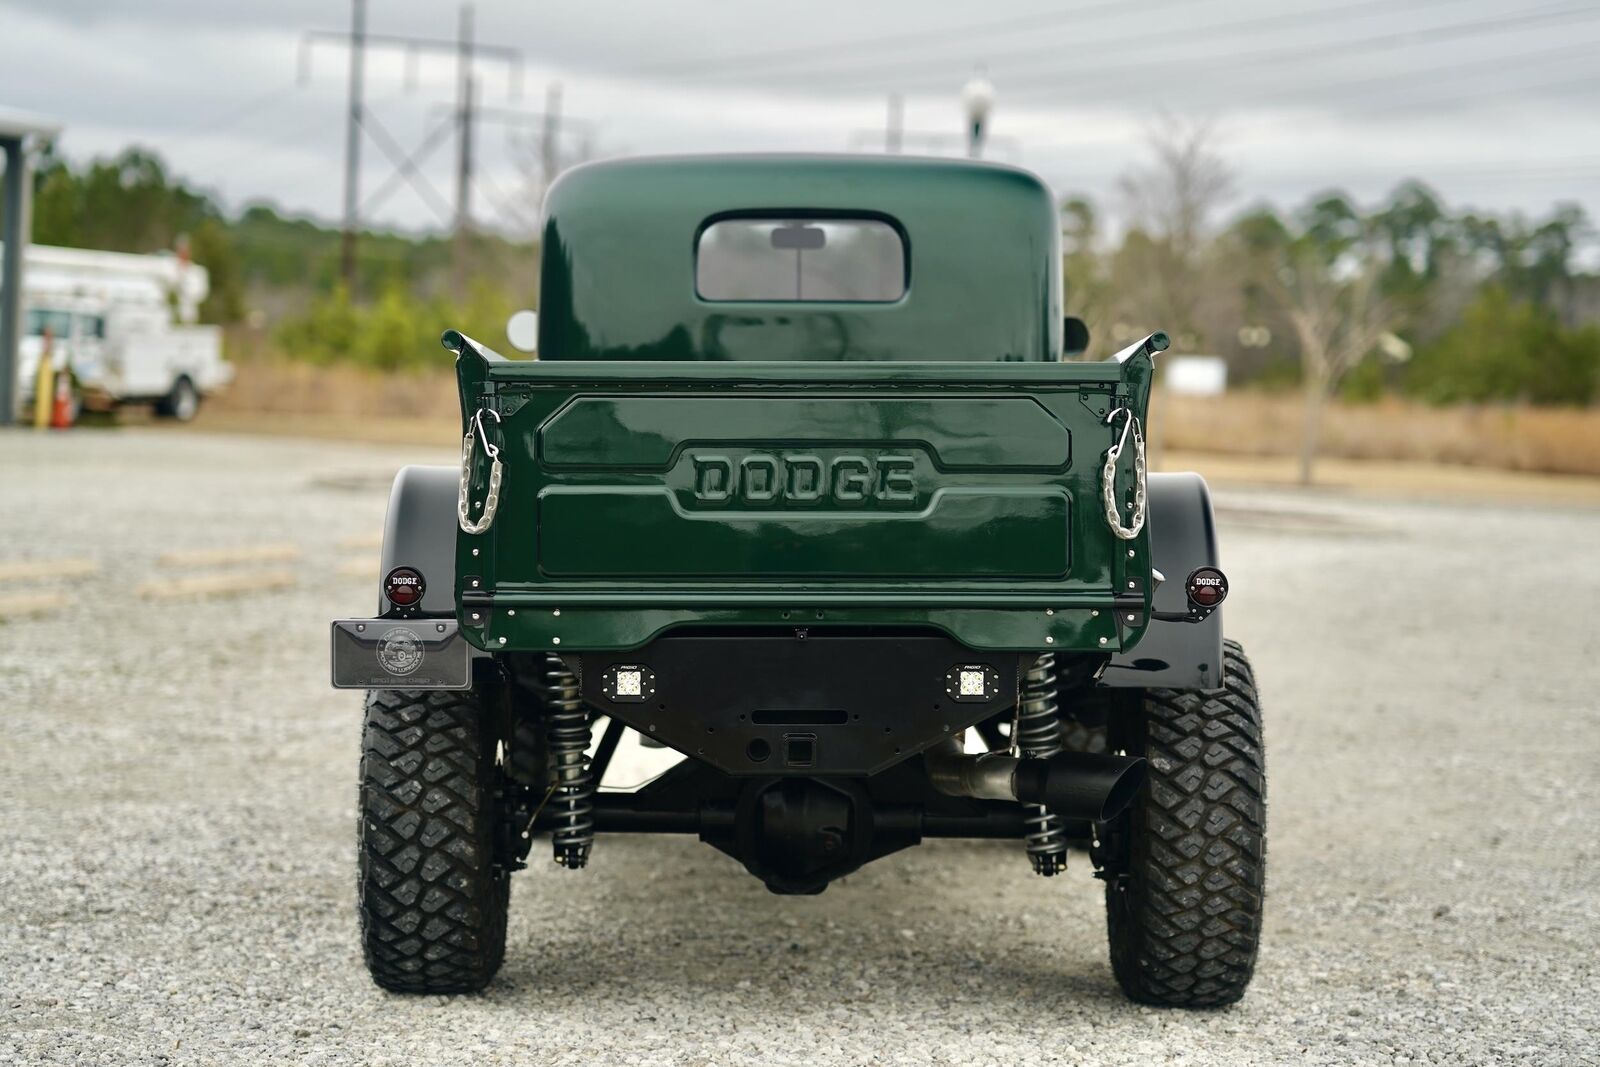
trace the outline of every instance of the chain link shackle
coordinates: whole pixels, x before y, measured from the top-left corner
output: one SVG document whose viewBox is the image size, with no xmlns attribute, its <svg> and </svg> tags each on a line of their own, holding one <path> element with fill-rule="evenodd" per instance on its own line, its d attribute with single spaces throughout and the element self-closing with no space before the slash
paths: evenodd
<svg viewBox="0 0 1600 1067">
<path fill-rule="evenodd" d="M 1113 533 L 1121 540 L 1133 540 L 1142 529 L 1146 514 L 1146 460 L 1144 439 L 1137 419 L 1130 408 L 1115 408 L 1105 420 L 1108 425 L 1113 423 L 1119 414 L 1126 416 L 1118 442 L 1107 452 L 1102 471 L 1102 496 L 1107 521 Z M 1122 524 L 1118 505 L 1116 487 L 1116 466 L 1127 443 L 1130 431 L 1133 437 L 1135 488 L 1133 513 L 1127 526 Z"/>
<path fill-rule="evenodd" d="M 463 440 L 462 464 L 458 498 L 458 521 L 462 532 L 474 535 L 484 533 L 491 526 L 498 506 L 503 472 L 498 448 L 488 441 L 482 420 L 485 409 L 480 408 L 475 415 Z M 482 441 L 484 450 L 491 461 L 488 489 L 480 518 L 475 521 L 471 519 L 469 499 L 475 436 Z M 489 408 L 489 412 L 498 424 L 502 419 L 498 413 Z"/>
</svg>

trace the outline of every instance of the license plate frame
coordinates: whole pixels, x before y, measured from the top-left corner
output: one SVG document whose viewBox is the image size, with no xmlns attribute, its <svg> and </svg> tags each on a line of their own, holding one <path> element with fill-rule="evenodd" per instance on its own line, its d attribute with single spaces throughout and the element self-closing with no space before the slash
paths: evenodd
<svg viewBox="0 0 1600 1067">
<path fill-rule="evenodd" d="M 454 619 L 421 618 L 403 619 L 336 619 L 331 626 L 331 679 L 334 689 L 464 690 L 472 687 L 471 648 Z"/>
</svg>

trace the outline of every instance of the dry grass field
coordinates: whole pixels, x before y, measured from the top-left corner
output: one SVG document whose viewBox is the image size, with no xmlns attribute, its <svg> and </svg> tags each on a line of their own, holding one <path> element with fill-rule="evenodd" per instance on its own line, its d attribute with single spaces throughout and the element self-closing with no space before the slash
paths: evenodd
<svg viewBox="0 0 1600 1067">
<path fill-rule="evenodd" d="M 1330 404 L 1323 427 L 1321 456 L 1339 459 L 1397 461 L 1564 474 L 1600 475 L 1600 409 L 1517 406 L 1465 406 L 1438 408 L 1391 398 L 1370 404 Z M 1157 417 L 1162 446 L 1176 450 L 1247 456 L 1293 456 L 1298 451 L 1303 415 L 1299 396 L 1243 393 L 1214 398 L 1159 396 Z"/>
<path fill-rule="evenodd" d="M 1600 409 L 1538 408 L 1528 406 L 1433 408 L 1392 398 L 1368 405 L 1334 404 L 1326 411 L 1317 481 L 1323 487 L 1375 493 L 1591 501 L 1600 499 Z M 449 442 L 459 426 L 454 380 L 446 365 L 430 372 L 381 373 L 361 368 L 263 360 L 239 362 L 234 386 L 206 405 L 201 428 L 396 444 Z M 1153 407 L 1152 466 L 1158 469 L 1196 469 L 1222 484 L 1288 485 L 1294 481 L 1302 413 L 1298 396 L 1241 392 L 1215 398 L 1157 396 Z"/>
</svg>

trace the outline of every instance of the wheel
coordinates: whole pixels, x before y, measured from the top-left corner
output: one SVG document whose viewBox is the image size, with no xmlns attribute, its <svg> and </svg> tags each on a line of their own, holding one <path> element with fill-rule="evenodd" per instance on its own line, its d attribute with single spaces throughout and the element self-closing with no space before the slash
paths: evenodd
<svg viewBox="0 0 1600 1067">
<path fill-rule="evenodd" d="M 1253 973 L 1261 933 L 1265 854 L 1265 785 L 1260 708 L 1251 665 L 1237 642 L 1225 641 L 1225 688 L 1213 691 L 1145 690 L 1112 716 L 1109 726 L 1112 747 L 1149 759 L 1149 781 L 1125 814 L 1103 827 L 1095 858 L 1105 878 L 1111 962 L 1116 978 L 1130 999 L 1154 1005 L 1200 1008 L 1232 1004 L 1243 995 Z"/>
<path fill-rule="evenodd" d="M 157 402 L 155 408 L 157 414 L 181 422 L 187 422 L 193 420 L 199 409 L 201 397 L 193 382 L 184 375 L 176 380 L 168 394 Z"/>
<path fill-rule="evenodd" d="M 480 990 L 493 978 L 503 960 L 510 876 L 495 858 L 496 718 L 479 692 L 376 690 L 367 694 L 358 833 L 359 909 L 365 961 L 375 983 L 388 990 L 411 993 L 454 993 Z"/>
</svg>

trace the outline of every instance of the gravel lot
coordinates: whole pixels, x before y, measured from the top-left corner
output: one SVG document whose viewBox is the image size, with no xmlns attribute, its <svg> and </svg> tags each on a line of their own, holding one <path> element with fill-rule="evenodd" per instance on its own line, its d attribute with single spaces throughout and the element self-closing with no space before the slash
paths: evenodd
<svg viewBox="0 0 1600 1067">
<path fill-rule="evenodd" d="M 0 626 L 0 1063 L 707 1063 L 1600 1063 L 1600 563 L 1600 510 L 1376 503 L 1317 494 L 1222 492 L 1230 626 L 1254 657 L 1267 706 L 1272 809 L 1268 931 L 1255 987 L 1240 1007 L 1200 1015 L 1132 1007 L 1116 993 L 1105 957 L 1102 902 L 1085 860 L 1055 883 L 1033 878 L 1019 846 L 941 841 L 881 861 L 815 898 L 775 898 L 729 859 L 689 839 L 602 837 L 590 870 L 575 875 L 542 862 L 516 879 L 504 977 L 485 996 L 409 999 L 379 993 L 360 966 L 354 908 L 354 806 L 359 697 L 327 689 L 326 620 L 372 608 L 371 585 L 351 569 L 374 555 L 390 473 L 406 459 L 451 462 L 451 453 L 128 429 L 0 437 L 0 561 L 88 556 L 97 574 L 5 580 L 0 595 L 59 592 L 66 603 Z M 298 545 L 294 584 L 241 598 L 150 598 L 135 587 L 185 573 L 157 562 L 164 551 Z M 249 580 L 265 563 L 208 566 Z"/>
</svg>

